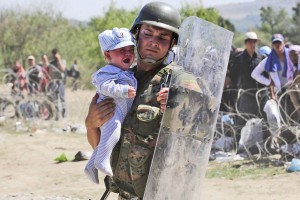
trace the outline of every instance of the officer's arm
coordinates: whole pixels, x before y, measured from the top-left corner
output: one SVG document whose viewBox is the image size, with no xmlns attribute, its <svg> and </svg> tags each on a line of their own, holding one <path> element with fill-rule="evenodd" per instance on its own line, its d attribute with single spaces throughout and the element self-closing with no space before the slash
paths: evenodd
<svg viewBox="0 0 300 200">
<path fill-rule="evenodd" d="M 85 120 L 85 123 L 87 131 L 87 138 L 90 145 L 94 148 L 98 145 L 101 135 L 99 127 L 100 127 L 111 118 L 114 114 L 115 108 L 115 104 L 113 103 L 113 99 L 108 98 L 101 102 L 97 104 L 98 95 L 96 94 L 93 98 L 89 106 L 89 108 L 87 116 Z"/>
<path fill-rule="evenodd" d="M 101 133 L 99 128 L 93 129 L 91 129 L 87 128 L 87 138 L 89 143 L 93 149 L 95 149 L 99 143 L 101 137 Z"/>
</svg>

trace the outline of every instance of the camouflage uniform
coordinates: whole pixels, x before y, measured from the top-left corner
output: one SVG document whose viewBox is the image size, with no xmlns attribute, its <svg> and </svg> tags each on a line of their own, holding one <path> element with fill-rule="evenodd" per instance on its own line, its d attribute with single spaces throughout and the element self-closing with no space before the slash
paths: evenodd
<svg viewBox="0 0 300 200">
<path fill-rule="evenodd" d="M 115 146 L 112 157 L 113 179 L 113 184 L 117 185 L 117 190 L 120 194 L 120 199 L 139 199 L 143 197 L 154 150 L 162 116 L 160 109 L 160 103 L 156 101 L 157 94 L 162 87 L 169 86 L 171 72 L 173 77 L 178 77 L 174 80 L 180 80 L 181 85 L 189 87 L 193 85 L 198 88 L 197 83 L 192 74 L 180 73 L 183 70 L 177 70 L 173 65 L 167 66 L 161 63 L 160 67 L 156 67 L 149 71 L 137 71 L 137 67 L 133 68 L 138 84 L 136 95 L 131 111 L 127 115 L 123 123 L 121 135 L 119 143 Z M 139 43 L 139 27 L 145 24 L 167 30 L 172 31 L 172 38 L 170 42 L 169 51 L 178 38 L 179 29 L 181 22 L 180 14 L 177 9 L 166 3 L 160 2 L 150 2 L 141 9 L 130 30 L 131 33 L 136 36 L 136 42 Z M 142 58 L 137 47 L 138 56 L 139 62 L 154 63 L 157 65 L 165 60 L 168 54 L 158 60 L 154 60 L 151 58 Z"/>
<path fill-rule="evenodd" d="M 136 97 L 133 103 L 131 111 L 127 115 L 123 123 L 120 141 L 115 147 L 112 158 L 112 164 L 114 176 L 113 179 L 114 183 L 119 187 L 120 199 L 137 199 L 142 198 L 144 193 L 151 163 L 162 116 L 159 102 L 156 101 L 157 95 L 161 88 L 169 85 L 172 72 L 172 83 L 174 80 L 176 85 L 180 85 L 184 87 L 188 87 L 198 91 L 200 90 L 194 75 L 182 71 L 178 66 L 171 64 L 169 65 L 146 72 L 141 71 L 135 72 L 135 76 L 138 82 L 138 87 Z"/>
</svg>

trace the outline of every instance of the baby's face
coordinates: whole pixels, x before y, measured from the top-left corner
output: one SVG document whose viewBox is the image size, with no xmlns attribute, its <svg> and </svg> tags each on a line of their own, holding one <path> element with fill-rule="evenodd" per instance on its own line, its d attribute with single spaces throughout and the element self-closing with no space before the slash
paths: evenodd
<svg viewBox="0 0 300 200">
<path fill-rule="evenodd" d="M 128 70 L 134 61 L 135 57 L 134 50 L 134 46 L 132 45 L 130 46 L 128 46 L 113 50 L 108 51 L 106 56 L 109 62 L 109 64 L 115 65 L 116 66 L 123 70 Z"/>
</svg>

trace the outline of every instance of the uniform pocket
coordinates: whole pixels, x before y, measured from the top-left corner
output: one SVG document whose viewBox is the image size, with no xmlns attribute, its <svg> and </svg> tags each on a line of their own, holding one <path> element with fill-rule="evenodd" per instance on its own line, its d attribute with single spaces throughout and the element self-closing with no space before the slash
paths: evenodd
<svg viewBox="0 0 300 200">
<path fill-rule="evenodd" d="M 132 145 L 131 151 L 130 152 L 128 156 L 128 161 L 130 165 L 130 172 L 132 180 L 132 185 L 133 183 L 135 193 L 140 197 L 143 197 L 148 177 L 151 162 L 153 153 L 153 150 L 151 150 L 145 147 L 138 145 Z"/>
<path fill-rule="evenodd" d="M 128 160 L 131 166 L 137 168 L 143 166 L 149 157 L 152 153 L 153 152 L 149 149 L 148 148 L 137 145 L 133 145 L 131 149 L 130 154 L 128 156 Z"/>
<path fill-rule="evenodd" d="M 147 105 L 139 105 L 137 109 L 136 118 L 137 116 L 138 122 L 136 132 L 140 135 L 144 136 L 156 134 L 158 132 L 159 128 L 160 118 L 161 120 L 160 110 L 159 108 Z"/>
</svg>

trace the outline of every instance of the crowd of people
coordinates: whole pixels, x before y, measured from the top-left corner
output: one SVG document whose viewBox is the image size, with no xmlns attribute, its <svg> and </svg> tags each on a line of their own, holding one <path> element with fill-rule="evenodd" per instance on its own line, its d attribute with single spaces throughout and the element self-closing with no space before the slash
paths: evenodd
<svg viewBox="0 0 300 200">
<path fill-rule="evenodd" d="M 300 46 L 285 42 L 284 35 L 277 33 L 270 37 L 271 41 L 271 47 L 265 46 L 258 48 L 259 42 L 261 41 L 255 32 L 247 32 L 244 39 L 245 49 L 233 48 L 231 55 L 222 98 L 221 111 L 226 113 L 234 113 L 235 115 L 231 114 L 231 122 L 234 123 L 236 141 L 240 140 L 242 130 L 250 119 L 262 119 L 267 130 L 266 133 L 275 139 L 280 137 L 284 144 L 287 142 L 297 142 L 296 133 L 291 131 L 289 127 L 293 127 L 299 126 L 300 120 L 300 103 L 298 87 L 299 65 L 299 58 Z M 280 144 L 278 144 L 278 151 L 280 151 Z"/>
<path fill-rule="evenodd" d="M 15 75 L 13 82 L 13 89 L 12 91 L 20 96 L 31 95 L 29 96 L 38 95 L 43 95 L 47 97 L 50 101 L 55 103 L 56 109 L 60 111 L 58 111 L 61 117 L 66 117 L 65 85 L 67 76 L 72 77 L 73 85 L 73 90 L 77 90 L 77 84 L 80 73 L 77 66 L 77 61 L 75 60 L 73 65 L 71 66 L 70 70 L 67 70 L 66 65 L 66 61 L 62 58 L 58 49 L 54 48 L 51 53 L 53 58 L 49 61 L 47 54 L 42 55 L 39 63 L 36 62 L 36 58 L 32 55 L 27 57 L 27 65 L 25 68 L 21 65 L 20 61 L 16 61 L 13 71 Z"/>
<path fill-rule="evenodd" d="M 272 99 L 276 100 L 286 90 L 294 86 L 294 79 L 298 74 L 298 64 L 299 46 L 289 44 L 289 46 L 286 45 L 282 34 L 276 33 L 271 38 L 272 47 L 264 46 L 260 47 L 258 52 L 256 50 L 260 40 L 255 32 L 247 32 L 245 35 L 245 50 L 233 49 L 229 64 L 224 90 L 222 110 L 225 111 L 233 111 L 237 110 L 241 113 L 246 113 L 255 116 L 260 116 L 261 110 L 268 99 Z M 297 112 L 294 115 L 295 120 L 300 118 L 299 100 L 292 92 L 290 95 L 291 104 Z M 261 100 L 260 105 L 257 105 L 256 92 L 265 87 L 270 88 Z M 236 123 L 240 125 L 246 124 L 244 119 L 237 119 Z M 241 90 L 245 91 L 242 95 L 238 97 L 237 90 Z"/>
</svg>

